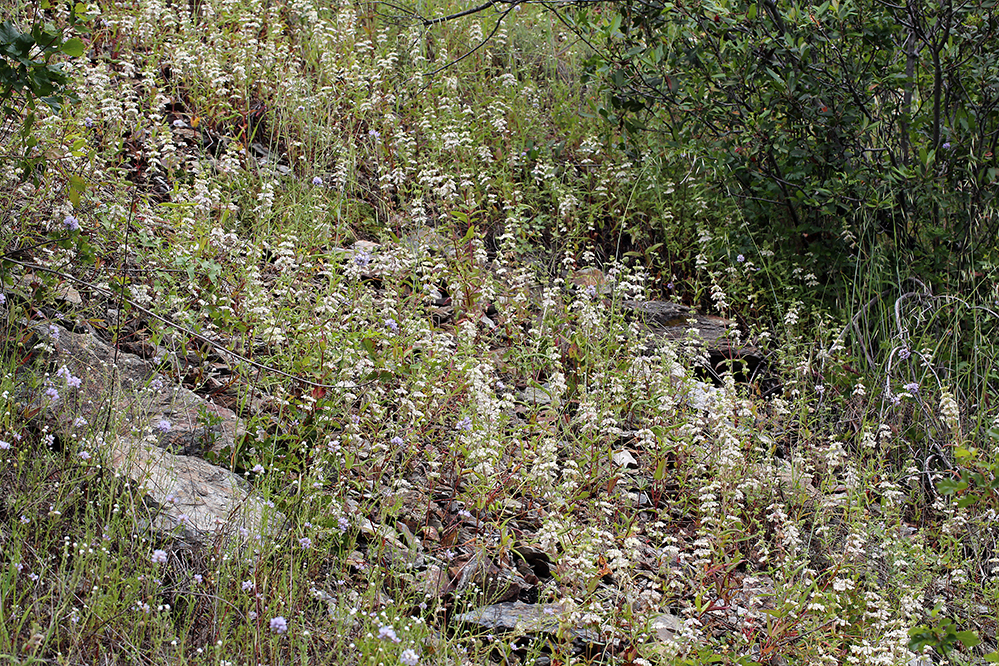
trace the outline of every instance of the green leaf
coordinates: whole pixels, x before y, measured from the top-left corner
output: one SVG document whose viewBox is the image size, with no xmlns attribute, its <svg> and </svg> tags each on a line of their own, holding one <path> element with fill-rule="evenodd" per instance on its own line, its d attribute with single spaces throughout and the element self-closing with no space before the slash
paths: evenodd
<svg viewBox="0 0 999 666">
<path fill-rule="evenodd" d="M 751 21 L 755 19 L 757 15 L 758 9 L 757 4 L 751 4 L 747 12 L 747 19 Z"/>
<path fill-rule="evenodd" d="M 968 483 L 962 480 L 948 479 L 941 479 L 937 484 L 937 488 L 940 493 L 944 495 L 951 495 L 961 491 L 965 490 L 969 487 Z"/>
<path fill-rule="evenodd" d="M 980 644 L 981 640 L 974 631 L 959 631 L 955 633 L 957 637 L 966 648 L 971 648 Z"/>
<path fill-rule="evenodd" d="M 78 38 L 72 38 L 67 40 L 60 45 L 60 50 L 67 55 L 73 57 L 78 57 L 84 54 L 84 43 Z"/>
<path fill-rule="evenodd" d="M 967 508 L 967 507 L 977 503 L 981 500 L 981 497 L 977 495 L 969 495 L 959 499 L 956 503 L 959 508 Z"/>
<path fill-rule="evenodd" d="M 665 478 L 666 474 L 666 459 L 664 458 L 659 460 L 657 467 L 654 473 L 654 479 L 657 481 L 661 481 Z"/>
</svg>

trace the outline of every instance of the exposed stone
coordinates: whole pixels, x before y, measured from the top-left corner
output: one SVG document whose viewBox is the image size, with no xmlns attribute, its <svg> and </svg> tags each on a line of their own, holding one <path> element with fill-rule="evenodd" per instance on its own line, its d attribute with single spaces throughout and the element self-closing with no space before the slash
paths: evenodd
<svg viewBox="0 0 999 666">
<path fill-rule="evenodd" d="M 463 592 L 474 586 L 487 599 L 498 601 L 506 601 L 514 598 L 532 586 L 517 571 L 509 568 L 501 568 L 484 552 L 480 551 L 472 556 L 469 560 L 460 566 L 456 577 L 455 592 Z"/>
<path fill-rule="evenodd" d="M 625 311 L 640 319 L 656 337 L 671 340 L 682 340 L 693 336 L 702 341 L 711 358 L 712 366 L 728 359 L 742 359 L 753 368 L 762 362 L 761 352 L 753 346 L 741 344 L 731 336 L 734 321 L 720 317 L 700 314 L 681 304 L 664 301 L 624 301 L 621 305 Z"/>
<path fill-rule="evenodd" d="M 593 294 L 599 294 L 603 296 L 610 295 L 613 291 L 613 281 L 607 278 L 601 270 L 595 267 L 589 267 L 574 271 L 568 275 L 567 282 L 577 288 L 585 291 L 592 287 Z"/>
<path fill-rule="evenodd" d="M 663 614 L 654 619 L 651 626 L 655 633 L 655 637 L 661 641 L 677 641 L 677 637 L 684 628 L 684 621 L 677 617 L 669 614 Z"/>
<path fill-rule="evenodd" d="M 218 532 L 263 535 L 272 535 L 285 524 L 283 515 L 263 501 L 240 475 L 184 453 L 234 446 L 244 427 L 230 410 L 212 404 L 183 387 L 169 387 L 151 364 L 137 356 L 115 350 L 92 333 L 74 333 L 57 325 L 37 325 L 40 343 L 36 345 L 56 368 L 51 380 L 60 397 L 42 397 L 43 418 L 66 429 L 74 427 L 67 419 L 83 417 L 96 431 L 110 416 L 108 429 L 100 449 L 110 466 L 141 486 L 156 509 L 153 528 L 196 542 L 204 542 Z M 67 385 L 65 372 L 81 381 L 78 389 Z"/>
<path fill-rule="evenodd" d="M 564 631 L 564 635 L 591 645 L 600 644 L 599 635 L 594 631 L 580 626 L 563 626 L 562 618 L 565 612 L 561 604 L 529 604 L 518 601 L 487 605 L 468 612 L 457 614 L 454 619 L 458 622 L 474 625 L 489 631 L 505 631 L 516 632 L 521 635 L 534 636 L 546 635 L 557 636 Z"/>
<path fill-rule="evenodd" d="M 522 391 L 518 393 L 518 399 L 523 403 L 534 406 L 542 406 L 551 404 L 553 400 L 547 384 L 540 387 L 534 386 L 528 386 Z"/>
<path fill-rule="evenodd" d="M 629 470 L 636 470 L 639 468 L 639 464 L 632 454 L 627 450 L 623 449 L 612 453 L 613 461 L 620 467 Z"/>
<path fill-rule="evenodd" d="M 695 380 L 690 383 L 690 388 L 687 394 L 686 403 L 694 409 L 705 412 L 711 412 L 720 389 L 707 383 Z"/>
</svg>

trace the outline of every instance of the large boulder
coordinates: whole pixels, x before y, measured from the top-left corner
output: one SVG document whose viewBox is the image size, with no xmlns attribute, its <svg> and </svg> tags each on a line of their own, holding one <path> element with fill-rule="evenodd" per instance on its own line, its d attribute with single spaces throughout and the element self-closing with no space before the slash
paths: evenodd
<svg viewBox="0 0 999 666">
<path fill-rule="evenodd" d="M 255 535 L 272 535 L 283 526 L 284 517 L 250 487 L 242 476 L 189 454 L 232 447 L 244 433 L 243 424 L 231 410 L 214 404 L 180 386 L 172 385 L 147 361 L 135 355 L 117 351 L 91 331 L 74 332 L 54 324 L 38 325 L 33 347 L 51 367 L 47 387 L 31 393 L 43 419 L 62 430 L 89 431 L 105 463 L 143 488 L 154 511 L 153 528 L 200 544 L 219 533 L 240 535 L 245 539 Z"/>
</svg>

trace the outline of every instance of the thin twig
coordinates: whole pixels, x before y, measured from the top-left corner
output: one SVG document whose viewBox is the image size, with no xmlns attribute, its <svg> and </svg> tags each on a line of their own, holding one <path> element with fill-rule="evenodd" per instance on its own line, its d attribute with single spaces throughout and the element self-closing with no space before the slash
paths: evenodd
<svg viewBox="0 0 999 666">
<path fill-rule="evenodd" d="M 501 14 L 492 31 L 484 38 L 472 49 L 468 51 L 461 56 L 430 72 L 424 76 L 432 77 L 442 71 L 462 61 L 473 54 L 489 41 L 495 35 L 505 18 L 517 5 L 513 4 L 508 9 Z M 431 86 L 429 82 L 420 92 L 424 91 Z M 495 3 L 491 2 L 485 6 L 490 6 Z M 479 11 L 480 9 L 474 10 Z"/>
<path fill-rule="evenodd" d="M 108 434 L 113 415 L 114 393 L 117 377 L 119 343 L 121 332 L 122 319 L 121 314 L 125 280 L 127 273 L 128 241 L 137 202 L 138 194 L 138 188 L 133 186 L 133 195 L 125 230 L 120 276 L 121 282 L 121 288 L 118 295 L 119 299 L 117 304 L 112 363 L 112 380 L 110 384 L 110 396 L 108 402 L 107 416 L 104 425 L 103 432 L 105 439 Z"/>
<path fill-rule="evenodd" d="M 481 5 L 461 11 L 457 13 L 441 17 L 430 19 L 423 19 L 423 25 L 428 27 L 483 11 L 491 7 L 501 0 L 489 0 Z"/>
</svg>

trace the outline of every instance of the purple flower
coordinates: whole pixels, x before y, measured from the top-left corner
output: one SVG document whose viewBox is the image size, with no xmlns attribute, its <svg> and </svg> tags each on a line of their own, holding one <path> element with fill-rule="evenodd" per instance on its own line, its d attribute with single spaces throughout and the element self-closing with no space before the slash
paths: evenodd
<svg viewBox="0 0 999 666">
<path fill-rule="evenodd" d="M 909 359 L 911 355 L 911 351 L 907 348 L 902 348 L 898 350 L 898 356 L 901 360 L 905 360 Z"/>
<path fill-rule="evenodd" d="M 152 555 L 152 562 L 158 564 L 166 563 L 168 558 L 167 551 L 160 549 L 155 549 Z"/>
<path fill-rule="evenodd" d="M 287 632 L 288 628 L 287 622 L 285 618 L 281 616 L 277 616 L 270 620 L 270 629 L 274 632 L 279 634 L 283 634 Z"/>
<path fill-rule="evenodd" d="M 905 390 L 911 393 L 916 393 L 919 388 L 919 383 L 912 382 L 904 385 Z"/>
<path fill-rule="evenodd" d="M 87 425 L 88 421 L 83 417 L 77 417 L 73 422 L 73 427 L 82 427 Z"/>
<path fill-rule="evenodd" d="M 55 401 L 59 399 L 59 394 L 57 390 L 53 387 L 48 387 L 44 393 L 50 400 Z"/>
<path fill-rule="evenodd" d="M 76 217 L 71 215 L 69 215 L 64 219 L 63 224 L 66 229 L 70 231 L 76 231 L 80 229 L 80 226 Z"/>
<path fill-rule="evenodd" d="M 252 468 L 252 472 L 256 473 L 257 474 L 262 474 L 265 470 L 265 469 L 262 465 L 258 463 Z"/>
<path fill-rule="evenodd" d="M 674 284 L 671 280 L 671 282 L 667 283 L 667 289 L 671 291 L 674 290 Z"/>
<path fill-rule="evenodd" d="M 78 455 L 82 460 L 86 461 L 91 459 L 91 455 L 88 451 L 84 450 L 83 450 L 78 453 Z"/>
<path fill-rule="evenodd" d="M 745 258 L 743 254 L 739 254 L 736 258 L 736 261 L 740 263 L 744 262 L 745 260 Z"/>
<path fill-rule="evenodd" d="M 465 417 L 456 424 L 456 430 L 466 431 L 470 431 L 472 428 L 472 422 L 469 417 Z"/>
<path fill-rule="evenodd" d="M 255 585 L 251 579 L 246 581 L 242 582 L 241 586 L 243 591 L 247 592 L 253 590 Z"/>
<path fill-rule="evenodd" d="M 50 335 L 53 341 L 58 341 L 60 337 L 60 328 L 53 324 L 49 324 L 48 328 Z"/>
<path fill-rule="evenodd" d="M 390 318 L 385 321 L 386 327 L 390 329 L 394 333 L 398 333 L 399 329 L 398 323 L 394 319 Z"/>
<path fill-rule="evenodd" d="M 395 436 L 390 440 L 390 444 L 397 448 L 404 446 L 405 442 L 400 436 Z"/>
<path fill-rule="evenodd" d="M 585 291 L 586 295 L 591 298 L 595 297 L 597 293 L 597 289 L 595 285 L 588 285 Z"/>
<path fill-rule="evenodd" d="M 182 128 L 185 126 L 185 122 L 181 119 L 178 118 L 173 121 L 172 125 L 176 128 Z"/>
<path fill-rule="evenodd" d="M 348 519 L 342 516 L 338 517 L 338 528 L 341 532 L 345 532 L 350 528 L 350 523 Z"/>
<path fill-rule="evenodd" d="M 397 635 L 392 626 L 381 626 L 378 633 L 378 637 L 383 640 L 386 639 L 398 643 L 401 639 L 398 638 Z"/>
<path fill-rule="evenodd" d="M 203 581 L 203 576 L 200 574 L 193 574 L 193 579 L 196 584 L 201 584 Z"/>
<path fill-rule="evenodd" d="M 356 265 L 362 268 L 366 268 L 370 264 L 371 260 L 371 253 L 362 250 L 354 256 L 354 261 Z"/>
<path fill-rule="evenodd" d="M 0 441 L 0 450 L 9 450 L 11 446 L 9 442 L 1 440 Z"/>
<path fill-rule="evenodd" d="M 0 294 L 0 305 L 4 304 L 6 302 L 6 298 L 5 294 L 1 293 Z"/>
<path fill-rule="evenodd" d="M 87 128 L 91 128 L 95 125 L 93 118 L 87 116 L 84 120 L 84 124 Z"/>
<path fill-rule="evenodd" d="M 162 419 L 157 423 L 155 427 L 158 431 L 162 433 L 168 433 L 171 429 L 171 425 L 168 420 Z"/>
<path fill-rule="evenodd" d="M 368 133 L 373 139 L 377 141 L 380 137 L 380 133 L 373 129 Z"/>
<path fill-rule="evenodd" d="M 951 145 L 950 142 L 944 142 L 946 143 L 942 144 L 942 148 L 945 150 L 949 150 L 951 149 Z"/>
<path fill-rule="evenodd" d="M 311 182 L 315 186 L 321 186 L 323 183 L 323 179 L 318 176 L 314 176 Z"/>
<path fill-rule="evenodd" d="M 298 540 L 302 548 L 309 549 L 312 547 L 312 540 L 308 537 L 303 537 Z"/>
</svg>

